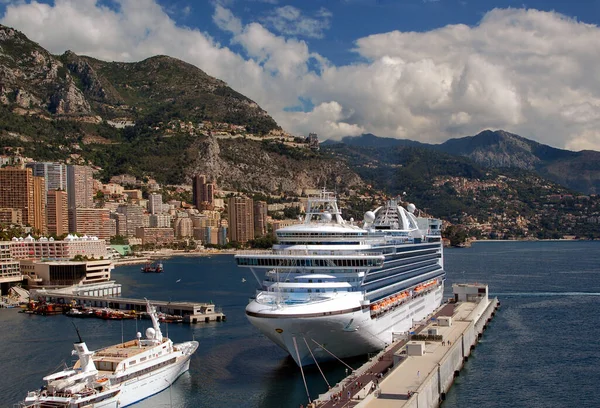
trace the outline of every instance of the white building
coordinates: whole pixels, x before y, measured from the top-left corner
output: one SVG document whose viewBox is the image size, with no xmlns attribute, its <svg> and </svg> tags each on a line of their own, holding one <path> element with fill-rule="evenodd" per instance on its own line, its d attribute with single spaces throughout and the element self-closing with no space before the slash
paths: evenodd
<svg viewBox="0 0 600 408">
<path fill-rule="evenodd" d="M 106 259 L 108 256 L 105 240 L 87 236 L 79 237 L 69 234 L 65 239 L 61 241 L 43 237 L 37 240 L 30 235 L 26 238 L 13 238 L 10 244 L 10 248 L 11 258 L 15 260 L 42 260 L 65 261 L 73 259 L 78 255 L 92 259 Z"/>
</svg>

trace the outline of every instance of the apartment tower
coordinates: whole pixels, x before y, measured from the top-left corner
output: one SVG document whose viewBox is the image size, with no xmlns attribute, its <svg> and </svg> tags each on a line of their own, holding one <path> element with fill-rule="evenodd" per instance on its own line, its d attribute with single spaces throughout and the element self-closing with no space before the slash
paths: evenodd
<svg viewBox="0 0 600 408">
<path fill-rule="evenodd" d="M 254 204 L 254 233 L 255 237 L 261 237 L 267 235 L 267 202 L 263 201 L 256 201 Z"/>
<path fill-rule="evenodd" d="M 233 242 L 244 244 L 248 241 L 254 239 L 254 208 L 252 199 L 244 197 L 230 197 L 228 200 L 228 218 L 229 240 Z"/>
<path fill-rule="evenodd" d="M 87 166 L 69 165 L 67 168 L 67 181 L 68 203 L 69 209 L 76 208 L 94 208 L 93 195 L 93 175 L 92 168 Z"/>
<path fill-rule="evenodd" d="M 68 200 L 66 191 L 56 190 L 50 190 L 47 194 L 47 223 L 48 233 L 51 235 L 60 236 L 69 232 L 68 211 Z"/>
<path fill-rule="evenodd" d="M 192 181 L 193 205 L 199 210 L 212 210 L 214 207 L 214 196 L 216 188 L 216 184 L 213 182 L 209 182 L 207 183 L 205 175 L 194 175 Z"/>
<path fill-rule="evenodd" d="M 43 193 L 45 182 L 44 177 L 34 177 L 31 168 L 8 167 L 0 169 L 0 208 L 11 208 L 17 210 L 21 210 L 23 224 L 28 225 L 37 229 L 42 233 L 46 233 L 45 228 L 46 223 L 45 220 L 45 205 L 46 201 Z"/>
</svg>

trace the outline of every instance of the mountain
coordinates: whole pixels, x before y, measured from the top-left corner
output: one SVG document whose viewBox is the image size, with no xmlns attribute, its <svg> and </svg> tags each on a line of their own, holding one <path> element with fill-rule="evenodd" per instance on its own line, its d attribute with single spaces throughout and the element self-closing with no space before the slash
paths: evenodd
<svg viewBox="0 0 600 408">
<path fill-rule="evenodd" d="M 338 141 L 327 140 L 320 144 L 323 146 L 328 146 L 341 143 L 352 146 L 363 147 L 371 147 L 375 148 L 384 147 L 411 146 L 433 146 L 431 145 L 405 139 L 400 139 L 378 136 L 368 133 L 370 134 L 364 134 L 357 136 L 347 136 Z"/>
<path fill-rule="evenodd" d="M 575 152 L 551 147 L 502 130 L 493 131 L 485 130 L 474 136 L 451 139 L 441 144 L 429 144 L 403 139 L 380 137 L 370 134 L 345 137 L 339 142 L 350 146 L 357 146 L 379 148 L 389 148 L 403 146 L 419 147 L 447 153 L 451 155 L 467 157 L 476 163 L 487 168 L 512 168 L 533 171 L 539 175 L 573 190 L 589 194 L 600 194 L 600 152 L 592 151 L 585 151 Z"/>
<path fill-rule="evenodd" d="M 157 56 L 133 63 L 107 62 L 68 51 L 56 57 L 15 29 L 0 26 L 0 142 L 5 147 L 12 147 L 37 160 L 65 160 L 72 163 L 91 164 L 100 168 L 100 176 L 106 180 L 113 175 L 127 173 L 142 178 L 154 178 L 161 183 L 176 184 L 188 182 L 194 173 L 201 172 L 216 180 L 223 189 L 268 193 L 296 193 L 305 188 L 316 188 L 325 184 L 347 188 L 361 186 L 362 180 L 347 167 L 320 157 L 309 150 L 292 149 L 280 142 L 282 138 L 291 139 L 258 104 L 231 88 L 224 82 L 210 76 L 195 66 L 167 56 Z"/>
<path fill-rule="evenodd" d="M 189 184 L 192 174 L 205 174 L 223 189 L 264 195 L 295 196 L 307 189 L 327 187 L 347 194 L 343 209 L 347 216 L 357 219 L 378 203 L 379 194 L 401 195 L 429 213 L 455 224 L 474 226 L 472 234 L 483 234 L 487 236 L 556 238 L 565 234 L 598 237 L 600 198 L 579 196 L 533 172 L 544 173 L 568 183 L 597 186 L 597 152 L 570 152 L 552 148 L 503 132 L 490 132 L 437 145 L 367 135 L 344 139 L 342 143 L 323 143 L 320 149 L 312 150 L 303 138 L 290 136 L 256 103 L 194 66 L 168 56 L 157 56 L 133 63 L 107 62 L 69 52 L 56 57 L 14 29 L 0 26 L 0 142 L 5 154 L 19 154 L 41 161 L 57 161 L 95 166 L 97 177 L 106 182 L 113 175 L 128 174 L 143 180 L 154 179 L 161 184 Z"/>
<path fill-rule="evenodd" d="M 600 152 L 592 151 L 585 151 L 575 152 L 551 147 L 502 130 L 495 131 L 487 130 L 473 136 L 449 140 L 435 147 L 440 150 L 450 154 L 464 156 L 486 167 L 495 168 L 516 168 L 535 171 L 540 175 L 576 191 L 592 194 L 600 193 Z"/>
</svg>

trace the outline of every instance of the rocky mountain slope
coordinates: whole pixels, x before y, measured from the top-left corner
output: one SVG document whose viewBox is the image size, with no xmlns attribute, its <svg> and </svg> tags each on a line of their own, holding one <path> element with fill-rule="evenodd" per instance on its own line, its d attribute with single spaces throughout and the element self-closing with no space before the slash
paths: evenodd
<svg viewBox="0 0 600 408">
<path fill-rule="evenodd" d="M 279 142 L 278 135 L 285 136 L 275 121 L 256 103 L 194 66 L 168 56 L 156 56 L 136 63 L 105 62 L 68 51 L 60 56 L 54 56 L 20 32 L 0 25 L 0 143 L 6 147 L 14 147 L 37 160 L 64 160 L 74 163 L 87 163 L 99 167 L 104 178 L 123 173 L 155 178 L 162 183 L 187 183 L 195 172 L 201 172 L 216 180 L 223 189 L 269 193 L 295 193 L 305 188 L 316 188 L 325 184 L 348 188 L 362 185 L 361 179 L 345 165 L 321 157 L 306 149 L 293 149 Z"/>
<path fill-rule="evenodd" d="M 600 152 L 592 151 L 585 151 L 575 152 L 551 147 L 502 130 L 495 131 L 485 130 L 474 136 L 452 139 L 440 144 L 427 144 L 408 140 L 379 137 L 369 134 L 353 137 L 346 137 L 342 139 L 342 143 L 353 146 L 358 146 L 380 148 L 406 146 L 418 147 L 440 151 L 453 155 L 466 157 L 487 168 L 513 168 L 534 171 L 539 175 L 573 190 L 589 194 L 600 194 Z"/>
</svg>

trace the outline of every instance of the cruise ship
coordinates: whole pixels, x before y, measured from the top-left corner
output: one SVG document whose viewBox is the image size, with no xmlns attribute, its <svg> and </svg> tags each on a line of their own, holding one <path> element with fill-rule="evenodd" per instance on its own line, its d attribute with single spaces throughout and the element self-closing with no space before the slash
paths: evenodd
<svg viewBox="0 0 600 408">
<path fill-rule="evenodd" d="M 26 398 L 18 406 L 24 408 L 74 408 L 78 407 L 101 408 L 119 408 L 131 405 L 160 392 L 169 387 L 181 375 L 189 369 L 190 357 L 198 347 L 198 342 L 192 341 L 175 344 L 169 338 L 163 337 L 155 307 L 147 301 L 147 310 L 152 321 L 152 326 L 145 330 L 146 339 L 142 339 L 141 333 L 137 333 L 136 339 L 91 352 L 79 335 L 79 342 L 74 344 L 73 354 L 78 356 L 77 362 L 70 368 L 48 375 L 42 379 L 47 383 L 39 390 L 29 392 Z"/>
<path fill-rule="evenodd" d="M 256 295 L 246 307 L 246 314 L 250 322 L 271 340 L 290 354 L 297 364 L 301 366 L 376 352 L 392 342 L 395 336 L 406 334 L 419 322 L 428 317 L 442 302 L 445 277 L 441 232 L 442 220 L 421 216 L 414 205 L 395 198 L 373 211 L 366 212 L 360 227 L 352 219 L 348 222 L 343 219 L 334 194 L 326 191 L 309 198 L 303 222 L 276 230 L 278 242 L 271 251 L 248 251 L 235 255 L 237 265 L 251 270 L 259 285 Z"/>
</svg>

